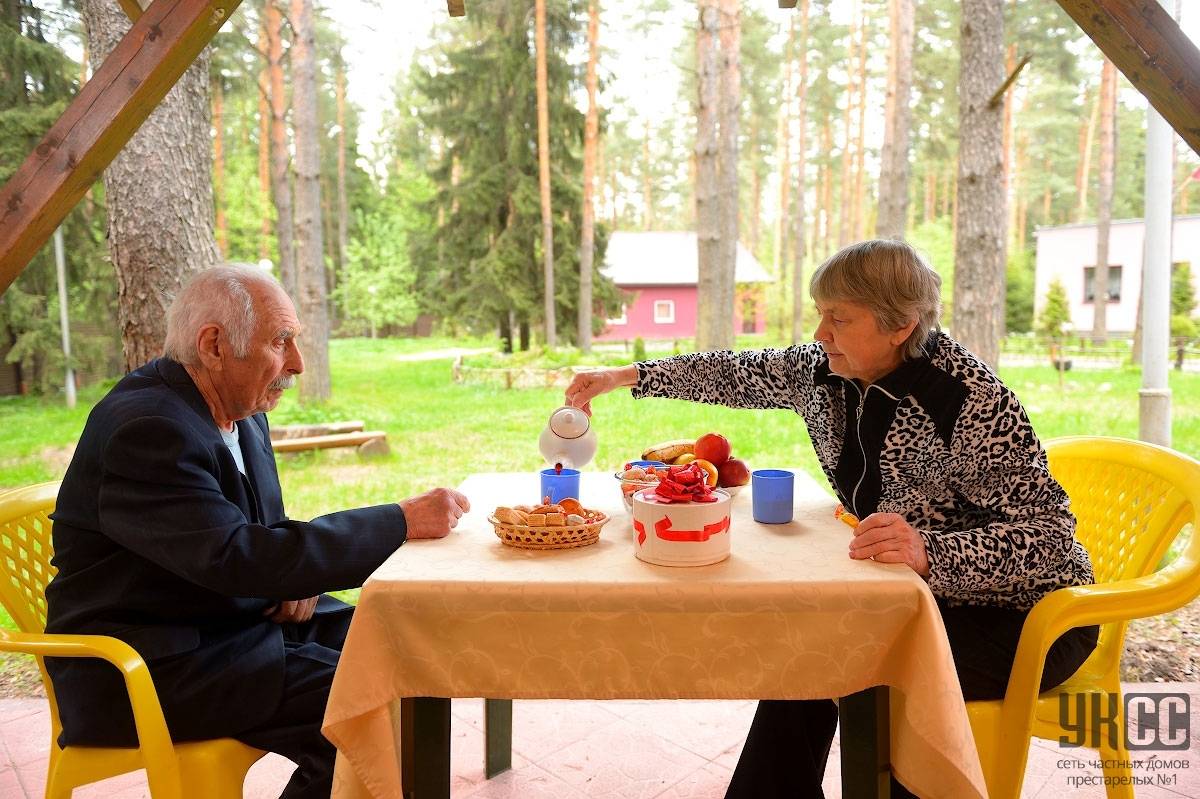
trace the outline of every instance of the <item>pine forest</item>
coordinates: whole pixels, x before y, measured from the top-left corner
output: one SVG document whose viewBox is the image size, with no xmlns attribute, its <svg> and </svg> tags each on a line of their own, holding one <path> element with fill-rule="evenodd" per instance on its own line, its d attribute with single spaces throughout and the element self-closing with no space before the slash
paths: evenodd
<svg viewBox="0 0 1200 799">
<path fill-rule="evenodd" d="M 327 337 L 493 333 L 507 352 L 555 345 L 587 349 L 624 302 L 603 268 L 610 237 L 618 231 L 696 231 L 699 250 L 700 309 L 695 347 L 732 346 L 728 309 L 740 300 L 729 268 L 739 242 L 775 277 L 764 299 L 770 341 L 807 341 L 813 318 L 804 283 L 820 261 L 847 243 L 878 236 L 906 238 L 924 252 L 943 278 L 946 324 L 993 326 L 998 336 L 1046 331 L 1035 317 L 1034 251 L 1038 227 L 1141 217 L 1147 104 L 1053 0 L 800 0 L 794 10 L 777 9 L 775 0 L 501 0 L 469 3 L 464 19 L 436 13 L 428 34 L 391 78 L 390 98 L 370 136 L 364 134 L 366 109 L 354 100 L 357 43 L 336 2 L 245 0 L 153 119 L 68 217 L 62 228 L 76 371 L 84 381 L 115 377 L 156 346 L 164 298 L 188 272 L 218 260 L 268 264 L 291 291 L 306 325 L 320 331 L 304 356 L 319 378 L 303 384 L 309 399 L 329 396 L 319 377 Z M 115 0 L 0 0 L 0 184 L 12 175 L 128 24 Z M 48 244 L 0 299 L 0 350 L 28 392 L 51 391 L 62 376 L 54 250 Z M 1174 211 L 1182 216 L 1200 210 L 1196 154 L 1179 144 L 1174 170 Z M 357 3 L 375 8 L 379 27 L 405 24 L 391 3 Z M 1003 318 L 972 320 L 988 290 Z M 993 173 L 971 171 L 986 144 L 998 160 Z M 981 20 L 964 38 L 963 13 Z M 1194 311 L 1180 300 L 1181 326 Z"/>
</svg>

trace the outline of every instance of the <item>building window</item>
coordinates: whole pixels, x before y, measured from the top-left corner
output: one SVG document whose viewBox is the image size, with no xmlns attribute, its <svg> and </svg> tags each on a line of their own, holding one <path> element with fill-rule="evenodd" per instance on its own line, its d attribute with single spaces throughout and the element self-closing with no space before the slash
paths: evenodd
<svg viewBox="0 0 1200 799">
<path fill-rule="evenodd" d="M 660 324 L 667 324 L 674 323 L 675 319 L 675 306 L 673 301 L 669 300 L 659 300 L 654 302 L 654 322 Z"/>
<path fill-rule="evenodd" d="M 613 325 L 623 325 L 627 324 L 627 308 L 623 303 L 618 315 L 608 319 L 608 324 Z"/>
<path fill-rule="evenodd" d="M 1109 265 L 1108 270 L 1108 283 L 1107 302 L 1121 302 L 1122 265 Z M 1084 303 L 1095 303 L 1095 266 L 1084 266 Z"/>
</svg>

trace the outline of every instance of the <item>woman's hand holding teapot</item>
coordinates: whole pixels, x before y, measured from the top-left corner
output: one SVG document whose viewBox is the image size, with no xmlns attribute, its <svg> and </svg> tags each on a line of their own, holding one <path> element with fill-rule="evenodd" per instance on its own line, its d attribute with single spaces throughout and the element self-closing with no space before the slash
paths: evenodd
<svg viewBox="0 0 1200 799">
<path fill-rule="evenodd" d="M 636 385 L 638 376 L 636 365 L 631 365 L 588 371 L 578 373 L 567 388 L 565 394 L 565 404 L 581 409 L 588 415 L 592 414 L 590 403 L 593 398 L 621 387 Z"/>
</svg>

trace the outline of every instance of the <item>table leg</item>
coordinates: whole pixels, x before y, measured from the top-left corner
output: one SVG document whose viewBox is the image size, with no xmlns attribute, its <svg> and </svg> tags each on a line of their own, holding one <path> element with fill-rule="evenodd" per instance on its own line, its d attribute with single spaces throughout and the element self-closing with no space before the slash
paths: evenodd
<svg viewBox="0 0 1200 799">
<path fill-rule="evenodd" d="M 450 795 L 450 699 L 421 697 L 401 700 L 401 735 L 402 789 L 405 799 L 448 799 Z"/>
<path fill-rule="evenodd" d="M 511 699 L 485 699 L 484 729 L 485 745 L 485 777 L 489 779 L 512 768 L 512 722 L 513 704 Z"/>
<path fill-rule="evenodd" d="M 839 702 L 842 788 L 845 799 L 890 799 L 890 742 L 889 691 L 887 686 L 876 686 L 843 698 Z"/>
</svg>

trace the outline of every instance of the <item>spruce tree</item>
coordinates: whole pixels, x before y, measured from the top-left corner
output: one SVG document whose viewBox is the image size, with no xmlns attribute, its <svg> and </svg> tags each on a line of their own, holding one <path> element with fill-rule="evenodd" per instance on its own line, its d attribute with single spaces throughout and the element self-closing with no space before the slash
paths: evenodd
<svg viewBox="0 0 1200 799">
<path fill-rule="evenodd" d="M 433 230 L 414 238 L 417 289 L 429 311 L 444 319 L 478 329 L 492 328 L 520 338 L 522 348 L 528 347 L 530 332 L 543 327 L 540 206 L 538 196 L 537 135 L 532 0 L 480 6 L 464 21 L 457 21 L 454 38 L 439 50 L 436 65 L 413 78 L 424 99 L 421 120 L 435 143 L 432 175 L 438 187 L 431 214 L 438 220 Z M 554 241 L 577 243 L 582 220 L 581 153 L 585 119 L 571 99 L 583 86 L 582 64 L 569 62 L 566 54 L 584 43 L 585 5 L 579 0 L 556 0 L 548 4 L 547 48 Z M 554 268 L 557 328 L 565 339 L 573 335 L 578 297 L 578 247 L 555 248 Z M 597 226 L 593 300 L 602 308 L 616 310 L 616 289 L 600 273 L 606 236 L 603 226 Z"/>
</svg>

